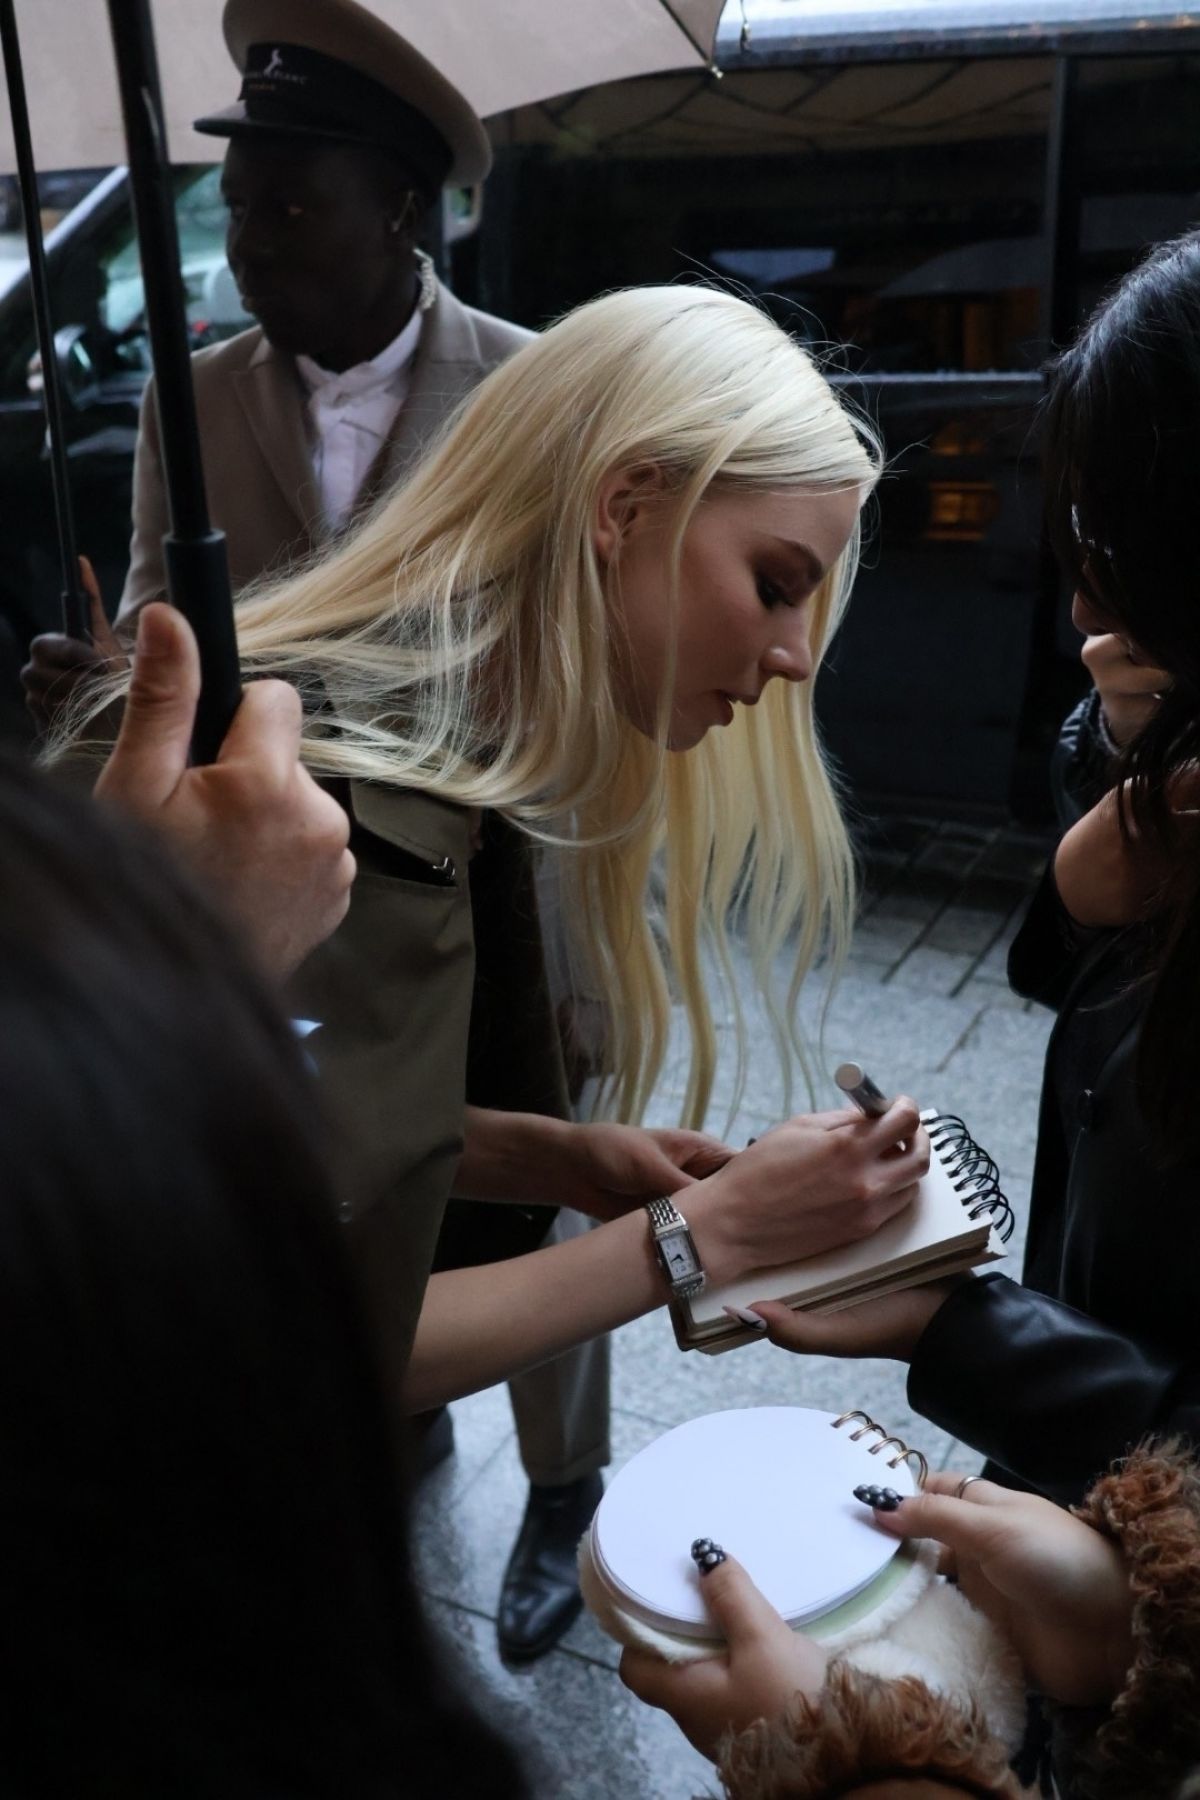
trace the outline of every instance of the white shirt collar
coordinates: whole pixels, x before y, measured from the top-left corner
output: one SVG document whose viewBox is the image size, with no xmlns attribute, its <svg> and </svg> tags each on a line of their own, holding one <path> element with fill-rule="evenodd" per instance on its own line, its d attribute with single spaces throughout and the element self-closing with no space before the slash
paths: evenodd
<svg viewBox="0 0 1200 1800">
<path fill-rule="evenodd" d="M 296 356 L 297 368 L 308 391 L 323 404 L 335 403 L 339 399 L 363 394 L 386 385 L 411 362 L 416 352 L 422 328 L 423 314 L 417 307 L 401 332 L 373 358 L 340 372 L 326 370 L 310 357 L 302 354 Z"/>
</svg>

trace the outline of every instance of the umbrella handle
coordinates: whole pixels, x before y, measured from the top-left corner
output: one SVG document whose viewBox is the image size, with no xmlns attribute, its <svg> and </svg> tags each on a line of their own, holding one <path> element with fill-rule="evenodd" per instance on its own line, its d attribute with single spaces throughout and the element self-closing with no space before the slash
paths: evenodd
<svg viewBox="0 0 1200 1800">
<path fill-rule="evenodd" d="M 130 182 L 145 285 L 146 313 L 155 378 L 163 466 L 171 528 L 163 545 L 168 595 L 192 625 L 200 653 L 202 686 L 191 752 L 196 763 L 213 761 L 240 702 L 241 686 L 230 580 L 223 533 L 210 526 L 197 423 L 175 209 L 155 46 L 148 0 L 107 0 L 127 144 Z"/>
</svg>

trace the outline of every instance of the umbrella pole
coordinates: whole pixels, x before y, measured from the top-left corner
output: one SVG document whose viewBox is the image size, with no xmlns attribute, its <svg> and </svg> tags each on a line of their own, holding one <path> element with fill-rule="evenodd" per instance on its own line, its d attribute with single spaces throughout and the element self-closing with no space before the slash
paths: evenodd
<svg viewBox="0 0 1200 1800">
<path fill-rule="evenodd" d="M 197 424 L 173 192 L 149 0 L 108 0 L 128 154 L 129 173 L 141 257 L 171 529 L 163 544 L 169 598 L 190 621 L 200 649 L 202 688 L 192 745 L 195 762 L 213 761 L 241 699 L 240 672 L 224 533 L 210 526 Z"/>
<path fill-rule="evenodd" d="M 87 604 L 81 587 L 63 427 L 60 375 L 54 339 L 34 161 L 14 0 L 0 0 L 0 47 L 3 53 L 22 206 L 24 230 L 29 253 L 29 272 L 36 331 L 42 369 L 43 399 L 63 586 L 61 600 L 63 630 L 69 636 L 85 640 L 89 637 Z"/>
</svg>

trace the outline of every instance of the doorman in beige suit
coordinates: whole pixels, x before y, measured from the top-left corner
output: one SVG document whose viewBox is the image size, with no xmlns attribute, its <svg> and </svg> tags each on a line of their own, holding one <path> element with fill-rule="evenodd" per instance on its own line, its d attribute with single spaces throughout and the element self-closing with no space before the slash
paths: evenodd
<svg viewBox="0 0 1200 1800">
<path fill-rule="evenodd" d="M 279 572 L 330 538 L 315 474 L 305 391 L 294 356 L 273 346 L 260 326 L 193 356 L 194 387 L 209 506 L 215 524 L 225 532 L 234 593 L 265 573 Z M 370 470 L 353 509 L 357 516 L 413 467 L 450 413 L 484 377 L 533 334 L 460 303 L 441 282 L 434 282 L 434 299 L 423 316 L 406 399 Z M 169 527 L 152 382 L 142 403 L 134 478 L 134 523 L 130 566 L 119 610 L 124 614 L 166 591 L 161 542 Z"/>
<path fill-rule="evenodd" d="M 458 302 L 411 242 L 420 212 L 448 181 L 466 184 L 485 175 L 491 152 L 481 126 L 462 98 L 407 44 L 351 0 L 228 0 L 224 34 L 244 79 L 238 105 L 197 125 L 231 139 L 222 181 L 230 212 L 229 257 L 246 306 L 261 324 L 193 358 L 198 421 L 212 522 L 225 532 L 234 592 L 303 558 L 342 529 L 409 470 L 460 401 L 531 334 Z M 561 1057 L 545 976 L 528 842 L 498 818 L 484 821 L 482 846 L 472 843 L 466 814 L 431 797 L 354 787 L 345 792 L 360 872 L 347 922 L 302 972 L 294 1004 L 323 1027 L 310 1042 L 344 1134 L 345 1205 L 388 1369 L 402 1371 L 461 1141 L 463 1073 L 472 1105 L 567 1115 Z M 578 1611 L 573 1548 L 598 1499 L 608 1451 L 608 1344 L 600 1340 L 509 1383 L 531 1498 L 500 1601 L 500 1641 L 507 1654 L 528 1659 L 551 1647 Z M 169 527 L 153 386 L 144 400 L 135 466 L 133 543 L 122 614 L 165 592 L 161 539 Z M 455 1202 L 442 1263 L 482 1262 L 582 1228 L 575 1215 Z M 429 1427 L 425 1461 L 452 1445 L 448 1414 Z M 462 1002 L 462 969 L 477 957 L 469 1020 Z"/>
</svg>

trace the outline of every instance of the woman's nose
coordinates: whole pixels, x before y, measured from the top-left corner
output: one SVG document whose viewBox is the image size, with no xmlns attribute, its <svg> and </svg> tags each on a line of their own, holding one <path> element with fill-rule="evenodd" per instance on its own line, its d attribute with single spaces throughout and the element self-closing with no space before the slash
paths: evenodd
<svg viewBox="0 0 1200 1800">
<path fill-rule="evenodd" d="M 1072 598 L 1071 615 L 1074 628 L 1085 635 L 1096 635 L 1108 632 L 1112 629 L 1110 622 L 1101 615 L 1081 591 L 1076 591 Z"/>
<path fill-rule="evenodd" d="M 800 615 L 784 629 L 778 631 L 773 642 L 763 655 L 760 666 L 765 680 L 778 676 L 790 681 L 801 682 L 808 680 L 813 673 L 813 660 L 809 638 L 807 619 Z"/>
</svg>

